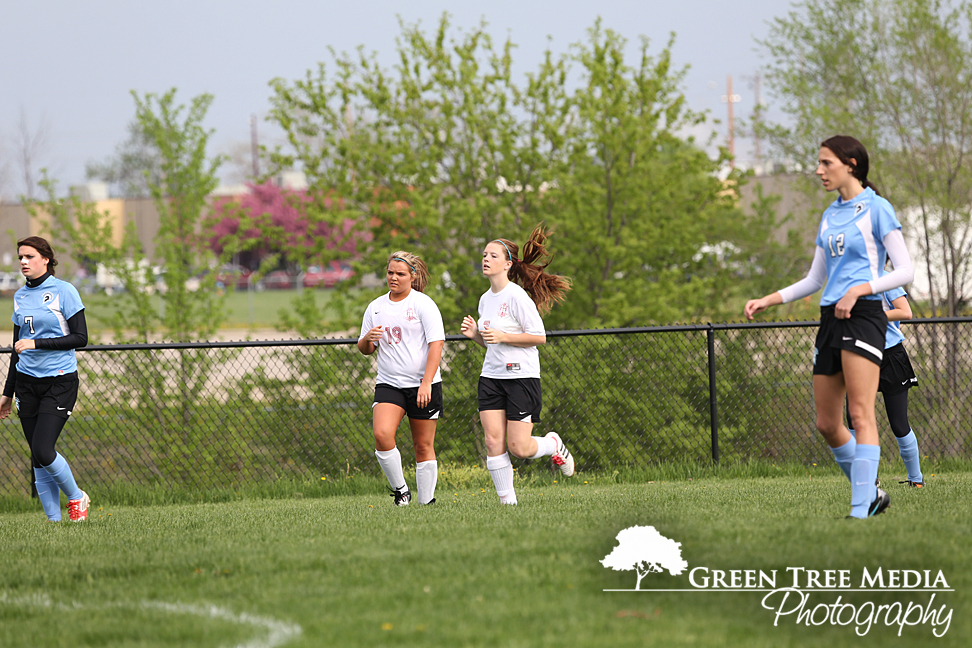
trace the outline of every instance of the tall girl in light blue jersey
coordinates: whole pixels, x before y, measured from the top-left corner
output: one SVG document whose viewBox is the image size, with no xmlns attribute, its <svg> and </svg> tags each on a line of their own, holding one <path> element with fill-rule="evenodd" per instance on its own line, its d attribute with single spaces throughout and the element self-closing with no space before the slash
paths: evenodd
<svg viewBox="0 0 972 648">
<path fill-rule="evenodd" d="M 8 417 L 16 400 L 21 423 L 31 454 L 38 496 L 49 521 L 61 520 L 60 491 L 67 495 L 69 516 L 72 521 L 87 520 L 89 496 L 79 488 L 66 459 L 55 450 L 55 444 L 76 403 L 79 385 L 75 349 L 87 345 L 87 331 L 83 305 L 76 287 L 53 276 L 57 262 L 50 244 L 41 237 L 28 237 L 18 242 L 18 258 L 27 283 L 15 293 L 12 319 L 14 326 L 14 347 L 0 405 L 0 419 Z"/>
<path fill-rule="evenodd" d="M 813 380 L 818 429 L 851 481 L 851 518 L 866 518 L 883 512 L 891 502 L 886 492 L 876 487 L 880 449 L 874 409 L 888 321 L 881 301 L 881 293 L 905 285 L 913 279 L 914 270 L 893 208 L 868 180 L 869 160 L 865 147 L 853 137 L 837 135 L 821 143 L 816 173 L 827 191 L 836 191 L 839 198 L 824 211 L 818 232 L 813 262 L 806 278 L 779 291 L 747 303 L 744 310 L 747 319 L 771 306 L 802 298 L 824 288 L 821 300 L 821 325 L 815 342 Z M 849 413 L 857 427 L 855 438 L 843 424 L 843 408 L 846 395 Z M 889 257 L 894 269 L 889 274 L 883 271 Z"/>
<path fill-rule="evenodd" d="M 912 311 L 904 289 L 896 288 L 882 294 L 882 301 L 888 320 L 884 357 L 883 357 L 878 391 L 883 394 L 889 424 L 898 444 L 900 455 L 908 472 L 907 480 L 900 482 L 914 488 L 924 488 L 924 482 L 920 464 L 920 453 L 917 440 L 908 418 L 908 390 L 917 385 L 918 381 L 903 343 L 905 338 L 900 329 L 900 321 L 912 319 Z M 848 426 L 852 435 L 855 431 L 852 419 L 848 412 Z"/>
</svg>

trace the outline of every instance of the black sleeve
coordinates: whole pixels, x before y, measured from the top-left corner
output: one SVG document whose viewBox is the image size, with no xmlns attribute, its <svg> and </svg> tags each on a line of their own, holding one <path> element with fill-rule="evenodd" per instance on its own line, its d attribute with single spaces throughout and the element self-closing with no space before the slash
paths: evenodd
<svg viewBox="0 0 972 648">
<path fill-rule="evenodd" d="M 84 308 L 67 320 L 69 331 L 68 335 L 62 337 L 34 339 L 36 349 L 55 350 L 68 350 L 80 348 L 87 345 L 88 337 Z"/>
<path fill-rule="evenodd" d="M 16 367 L 20 356 L 13 349 L 13 347 L 19 339 L 20 326 L 14 325 L 13 338 L 11 349 L 11 357 L 5 384 L 3 390 L 3 396 L 12 397 L 16 389 L 16 376 L 17 372 Z"/>
</svg>

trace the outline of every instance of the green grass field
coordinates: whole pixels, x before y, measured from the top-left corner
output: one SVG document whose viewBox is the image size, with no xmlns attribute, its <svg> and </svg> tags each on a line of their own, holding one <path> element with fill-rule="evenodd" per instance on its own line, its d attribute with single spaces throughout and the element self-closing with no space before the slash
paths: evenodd
<svg viewBox="0 0 972 648">
<path fill-rule="evenodd" d="M 0 646 L 503 646 L 828 646 L 968 646 L 972 640 L 972 497 L 972 472 L 938 469 L 922 491 L 897 485 L 894 471 L 881 469 L 893 502 L 887 514 L 865 521 L 845 520 L 849 487 L 835 470 L 789 470 L 782 475 L 719 477 L 717 471 L 628 483 L 620 476 L 578 476 L 568 481 L 536 476 L 518 483 L 519 506 L 500 507 L 485 470 L 443 471 L 435 506 L 394 508 L 377 480 L 359 479 L 352 485 L 323 483 L 266 498 L 239 495 L 226 502 L 130 506 L 94 500 L 88 524 L 47 524 L 39 510 L 0 513 Z M 647 524 L 678 543 L 689 568 L 681 575 L 647 574 L 641 589 L 692 588 L 687 574 L 695 567 L 786 572 L 786 568 L 848 570 L 857 582 L 863 569 L 940 570 L 953 592 L 935 592 L 935 605 L 956 611 L 944 636 L 936 640 L 931 623 L 900 629 L 877 621 L 860 637 L 854 624 L 808 626 L 787 615 L 774 627 L 774 612 L 761 608 L 763 593 L 704 590 L 676 592 L 631 591 L 637 582 L 634 572 L 608 570 L 598 562 L 614 549 L 619 530 Z M 842 600 L 864 609 L 865 604 L 928 604 L 928 592 L 815 592 L 808 606 Z"/>
</svg>

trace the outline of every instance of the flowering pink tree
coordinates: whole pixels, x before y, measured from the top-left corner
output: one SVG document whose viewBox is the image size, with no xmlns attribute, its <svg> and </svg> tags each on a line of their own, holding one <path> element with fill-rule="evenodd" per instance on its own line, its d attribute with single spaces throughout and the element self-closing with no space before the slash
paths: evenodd
<svg viewBox="0 0 972 648">
<path fill-rule="evenodd" d="M 268 258 L 275 260 L 283 259 L 289 263 L 308 263 L 355 256 L 358 242 L 370 240 L 366 234 L 354 231 L 354 222 L 346 218 L 335 221 L 337 202 L 329 196 L 315 196 L 304 190 L 289 190 L 267 182 L 262 184 L 248 184 L 248 193 L 238 197 L 220 199 L 215 202 L 207 225 L 210 232 L 209 245 L 218 254 L 228 251 L 239 254 L 252 266 Z"/>
</svg>

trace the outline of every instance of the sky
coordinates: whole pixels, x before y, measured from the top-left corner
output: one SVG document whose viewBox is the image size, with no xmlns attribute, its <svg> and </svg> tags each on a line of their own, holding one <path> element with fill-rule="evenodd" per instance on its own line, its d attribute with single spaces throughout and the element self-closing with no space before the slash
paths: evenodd
<svg viewBox="0 0 972 648">
<path fill-rule="evenodd" d="M 753 80 L 763 63 L 756 40 L 766 35 L 770 21 L 790 9 L 787 0 L 750 0 L 745 4 L 711 0 L 596 0 L 504 0 L 452 2 L 437 0 L 335 2 L 331 0 L 277 0 L 268 3 L 231 0 L 168 0 L 164 2 L 38 0 L 31 2 L 5 2 L 0 34 L 0 196 L 10 200 L 24 191 L 15 157 L 21 124 L 30 132 L 46 134 L 37 158 L 64 187 L 85 182 L 85 163 L 105 161 L 126 137 L 126 127 L 135 114 L 131 91 L 161 93 L 175 86 L 182 104 L 204 91 L 215 96 L 205 124 L 213 130 L 212 151 L 229 154 L 249 145 L 251 116 L 256 115 L 262 144 L 271 144 L 276 134 L 263 120 L 269 107 L 269 80 L 278 77 L 293 81 L 330 57 L 328 48 L 351 52 L 359 46 L 374 52 L 388 69 L 395 64 L 395 38 L 400 32 L 399 19 L 433 30 L 444 12 L 451 14 L 453 26 L 467 31 L 485 20 L 496 42 L 509 38 L 518 46 L 514 53 L 515 68 L 520 74 L 536 69 L 547 47 L 559 54 L 583 39 L 597 18 L 629 40 L 632 64 L 641 35 L 650 38 L 650 53 L 659 53 L 673 31 L 676 35 L 673 53 L 675 64 L 691 66 L 682 87 L 692 109 L 712 111 L 722 143 L 725 139 L 727 75 L 733 76 L 736 117 L 747 117 L 756 103 Z M 752 143 L 736 137 L 736 154 L 741 164 L 752 163 Z M 223 180 L 232 181 L 229 167 Z"/>
</svg>

